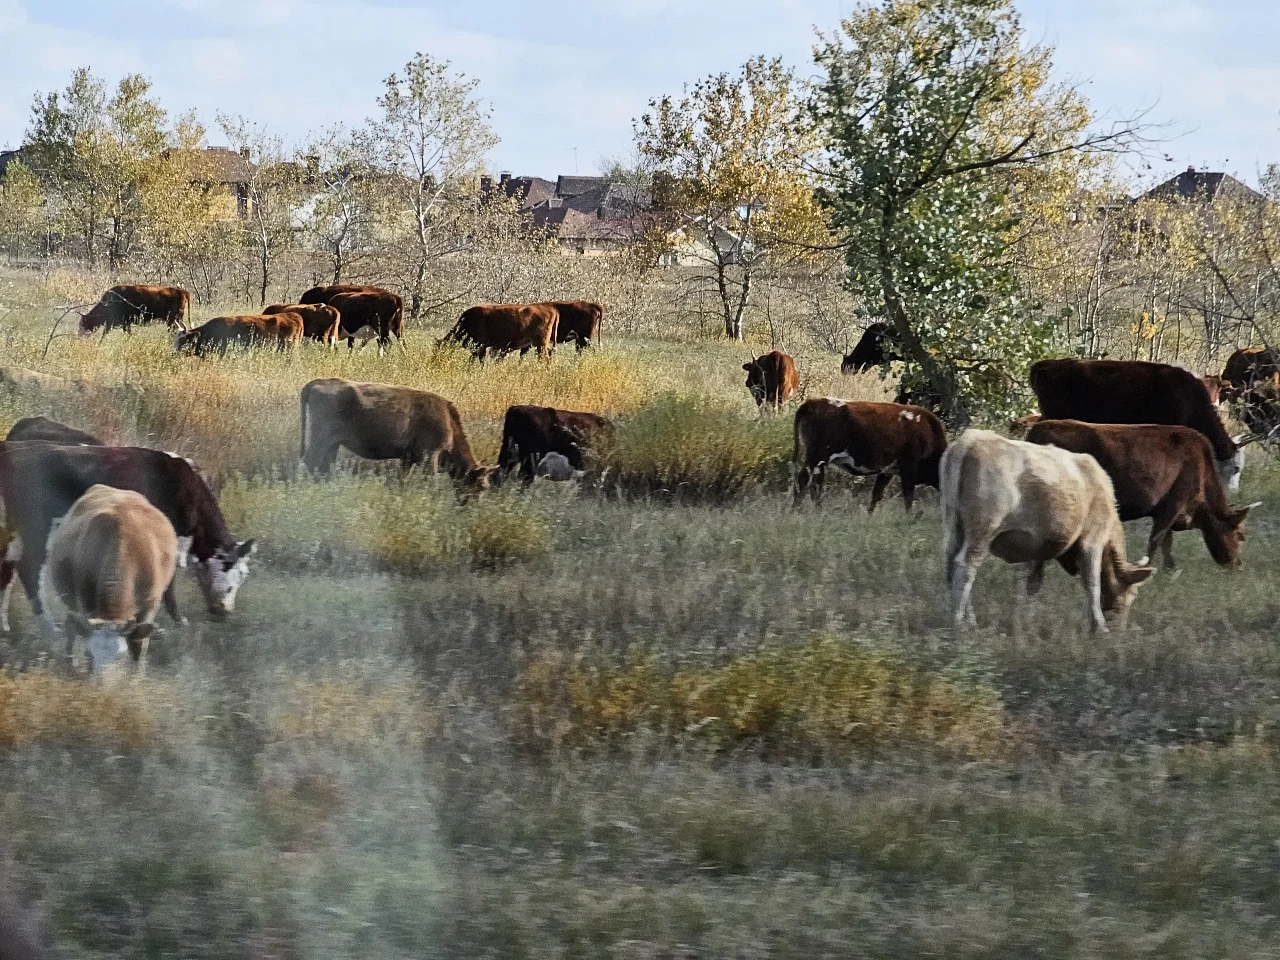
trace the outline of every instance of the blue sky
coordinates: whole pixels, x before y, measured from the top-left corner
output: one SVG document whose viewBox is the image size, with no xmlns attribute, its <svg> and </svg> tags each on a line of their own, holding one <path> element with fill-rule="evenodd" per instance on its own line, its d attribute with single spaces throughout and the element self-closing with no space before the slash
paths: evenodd
<svg viewBox="0 0 1280 960">
<path fill-rule="evenodd" d="M 477 79 L 503 143 L 491 154 L 491 167 L 550 176 L 575 170 L 592 172 L 602 157 L 627 154 L 632 121 L 650 99 L 710 73 L 736 67 L 752 54 L 779 54 L 808 74 L 815 25 L 829 30 L 854 6 L 852 0 L 568 0 L 560 2 L 393 0 L 0 0 L 0 145 L 17 145 L 26 126 L 33 93 L 64 86 L 73 67 L 86 64 L 111 81 L 134 70 L 150 77 L 163 104 L 174 112 L 194 107 L 211 128 L 218 110 L 243 114 L 292 141 L 337 122 L 356 123 L 372 111 L 381 80 L 418 50 L 443 58 Z M 1170 137 L 1149 177 L 1196 166 L 1233 171 L 1252 182 L 1260 168 L 1280 157 L 1280 4 L 1266 0 L 1025 0 L 1020 5 L 1029 38 L 1054 43 L 1060 75 L 1081 83 L 1100 113 L 1118 116 L 1146 107 Z"/>
</svg>

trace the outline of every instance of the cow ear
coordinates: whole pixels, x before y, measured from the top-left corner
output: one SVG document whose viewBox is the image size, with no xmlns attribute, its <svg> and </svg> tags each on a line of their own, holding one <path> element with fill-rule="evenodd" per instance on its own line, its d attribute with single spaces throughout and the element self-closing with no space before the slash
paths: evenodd
<svg viewBox="0 0 1280 960">
<path fill-rule="evenodd" d="M 140 642 L 150 637 L 154 630 L 154 624 L 150 623 L 138 623 L 131 628 L 126 635 L 126 640 L 134 642 Z"/>
<path fill-rule="evenodd" d="M 1147 581 L 1156 571 L 1155 567 L 1147 566 L 1137 566 L 1119 570 L 1119 577 L 1126 586 L 1137 586 Z"/>
<path fill-rule="evenodd" d="M 742 369 L 749 372 L 754 364 L 748 362 L 742 365 Z"/>
<path fill-rule="evenodd" d="M 1233 512 L 1231 522 L 1231 527 L 1240 527 L 1253 509 L 1261 505 L 1260 501 L 1245 506 Z"/>
<path fill-rule="evenodd" d="M 256 540 L 250 539 L 237 544 L 234 554 L 235 559 L 242 559 L 256 553 Z"/>
</svg>

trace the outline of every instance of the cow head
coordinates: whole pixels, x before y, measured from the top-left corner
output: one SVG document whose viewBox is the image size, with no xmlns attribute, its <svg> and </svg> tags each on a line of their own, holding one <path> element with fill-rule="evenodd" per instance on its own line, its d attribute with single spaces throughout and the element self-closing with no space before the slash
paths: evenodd
<svg viewBox="0 0 1280 960">
<path fill-rule="evenodd" d="M 499 468 L 492 466 L 477 466 L 468 472 L 463 481 L 464 488 L 478 492 L 486 490 L 493 486 L 499 485 Z"/>
<path fill-rule="evenodd" d="M 761 405 L 766 401 L 768 389 L 765 371 L 759 363 L 757 358 L 753 357 L 749 362 L 743 364 L 743 369 L 747 374 L 745 385 L 757 404 Z"/>
<path fill-rule="evenodd" d="M 207 559 L 193 559 L 192 566 L 197 580 L 205 597 L 207 608 L 212 615 L 219 617 L 229 615 L 234 609 L 237 592 L 248 576 L 248 557 L 256 552 L 256 542 L 252 539 L 236 544 L 229 548 L 220 548 Z"/>
<path fill-rule="evenodd" d="M 1244 455 L 1243 448 L 1246 435 L 1240 435 L 1232 439 L 1235 449 L 1234 454 L 1226 459 L 1215 461 L 1219 476 L 1224 488 L 1230 491 L 1235 491 L 1239 489 L 1240 480 L 1244 464 Z"/>
<path fill-rule="evenodd" d="M 1155 567 L 1131 564 L 1123 555 L 1108 547 L 1103 558 L 1100 596 L 1102 609 L 1120 631 L 1125 628 L 1129 610 L 1137 594 L 1137 589 L 1155 573 Z"/>
<path fill-rule="evenodd" d="M 92 333 L 100 327 L 104 322 L 106 318 L 101 302 L 92 308 L 86 313 L 81 316 L 78 329 L 80 335 L 87 335 Z"/>
<path fill-rule="evenodd" d="M 1206 546 L 1216 563 L 1225 567 L 1238 568 L 1243 564 L 1240 555 L 1241 546 L 1245 539 L 1244 522 L 1251 510 L 1260 505 L 1259 501 L 1241 508 L 1227 511 L 1225 516 L 1212 518 L 1211 525 L 1203 528 L 1202 532 Z"/>
<path fill-rule="evenodd" d="M 89 655 L 89 667 L 91 672 L 100 672 L 116 662 L 127 649 L 135 662 L 139 661 L 154 630 L 154 625 L 150 623 L 106 623 L 99 621 L 92 621 L 73 611 L 68 611 L 64 628 L 70 640 L 83 642 Z"/>
</svg>

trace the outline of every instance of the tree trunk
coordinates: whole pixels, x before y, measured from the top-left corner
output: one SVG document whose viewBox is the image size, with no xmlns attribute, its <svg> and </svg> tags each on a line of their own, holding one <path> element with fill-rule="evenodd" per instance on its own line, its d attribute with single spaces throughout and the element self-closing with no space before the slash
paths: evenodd
<svg viewBox="0 0 1280 960">
<path fill-rule="evenodd" d="M 733 339 L 740 341 L 744 339 L 743 326 L 743 317 L 750 300 L 752 289 L 752 274 L 749 266 L 744 265 L 741 292 L 733 321 Z"/>
<path fill-rule="evenodd" d="M 410 299 L 410 318 L 415 320 L 419 318 L 421 312 L 423 299 L 423 289 L 425 282 L 426 264 L 425 260 L 420 260 L 416 267 L 413 287 Z"/>
<path fill-rule="evenodd" d="M 264 241 L 261 246 L 261 262 L 260 305 L 265 306 L 267 299 L 267 293 L 269 284 L 270 264 L 270 256 L 269 247 L 264 238 Z"/>
<path fill-rule="evenodd" d="M 727 265 L 722 254 L 717 253 L 716 268 L 716 277 L 717 287 L 721 303 L 726 339 L 741 340 L 742 336 L 740 315 L 735 316 L 731 295 L 728 288 Z"/>
</svg>

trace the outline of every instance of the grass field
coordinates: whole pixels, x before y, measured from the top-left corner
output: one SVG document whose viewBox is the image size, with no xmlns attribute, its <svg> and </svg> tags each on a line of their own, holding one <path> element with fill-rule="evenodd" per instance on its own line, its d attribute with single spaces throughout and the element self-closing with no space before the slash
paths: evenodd
<svg viewBox="0 0 1280 960">
<path fill-rule="evenodd" d="M 1177 537 L 1178 575 L 1162 572 L 1138 595 L 1127 634 L 1088 635 L 1079 585 L 1056 570 L 1027 629 L 1012 632 L 1013 569 L 992 561 L 978 578 L 979 629 L 953 631 L 943 600 L 937 496 L 908 517 L 896 498 L 868 517 L 865 489 L 832 489 L 823 508 L 792 508 L 784 486 L 790 418 L 759 420 L 742 386 L 740 348 L 612 338 L 587 355 L 477 367 L 432 351 L 430 332 L 414 331 L 406 352 L 258 354 L 204 362 L 172 356 L 162 331 L 46 343 L 48 313 L 28 309 L 0 328 L 5 364 L 88 381 L 95 387 L 0 394 L 0 422 L 38 412 L 193 456 L 215 481 L 233 531 L 263 543 L 232 620 L 207 622 L 185 574 L 179 592 L 193 623 L 157 636 L 144 678 L 125 671 L 90 684 L 48 660 L 61 642 L 40 631 L 16 599 L 14 638 L 0 641 L 0 882 L 69 957 L 1030 957 L 1254 957 L 1280 954 L 1280 648 L 1276 645 L 1279 469 L 1251 447 L 1240 498 L 1265 502 L 1249 519 L 1244 570 L 1218 570 L 1194 533 Z M 325 374 L 435 389 L 457 402 L 482 459 L 493 460 L 505 404 L 520 401 L 610 411 L 622 421 L 611 464 L 636 481 L 627 497 L 502 489 L 461 505 L 446 482 L 365 469 L 318 484 L 297 472 L 297 387 Z M 841 380 L 836 357 L 799 351 L 811 395 L 880 396 L 877 379 Z M 1131 527 L 1131 556 L 1141 552 L 1146 523 Z"/>
</svg>

